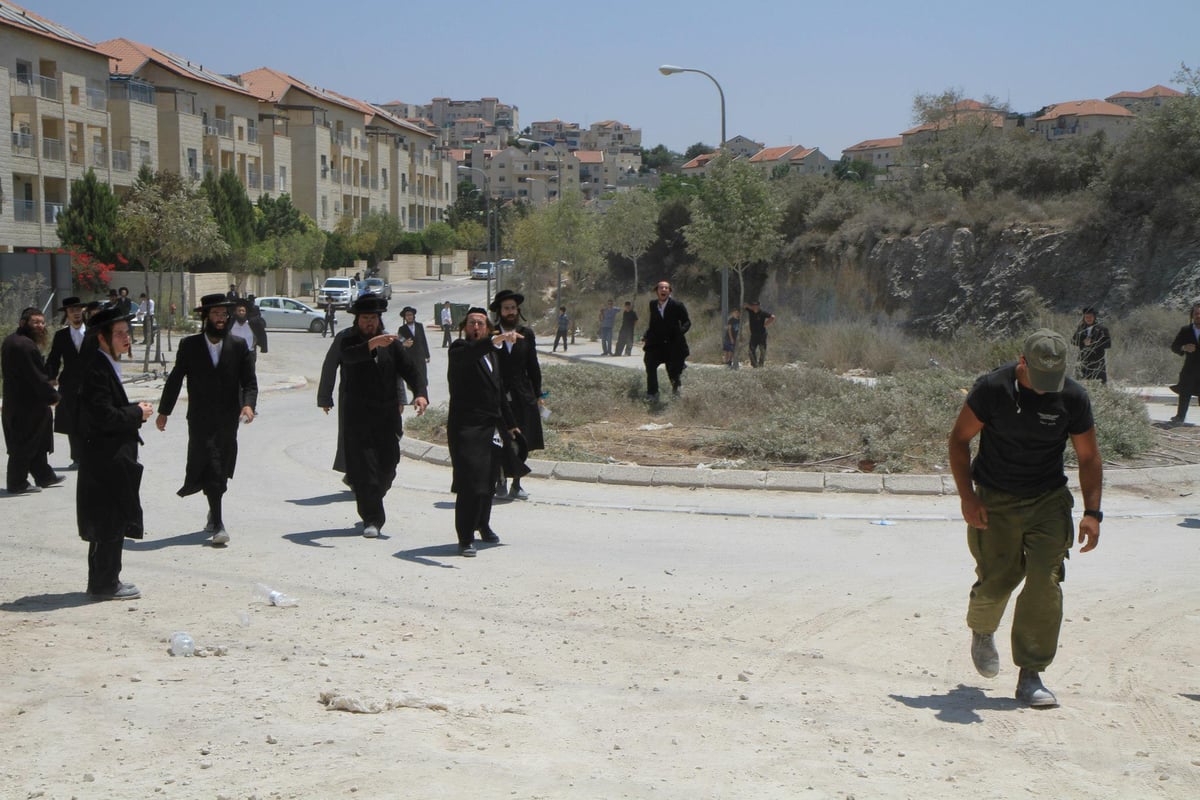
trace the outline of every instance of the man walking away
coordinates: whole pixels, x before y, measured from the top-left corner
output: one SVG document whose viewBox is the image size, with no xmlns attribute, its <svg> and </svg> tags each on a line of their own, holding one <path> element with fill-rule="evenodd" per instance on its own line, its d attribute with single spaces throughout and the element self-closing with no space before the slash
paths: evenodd
<svg viewBox="0 0 1200 800">
<path fill-rule="evenodd" d="M 976 581 L 971 589 L 966 622 L 972 632 L 971 657 L 978 672 L 989 679 L 999 673 L 999 656 L 993 640 L 1012 592 L 1023 582 L 1014 610 L 1011 634 L 1012 658 L 1019 671 L 1015 695 L 1018 702 L 1035 707 L 1057 706 L 1056 696 L 1043 685 L 1040 675 L 1052 662 L 1057 652 L 1063 613 L 1061 582 L 1072 541 L 1072 498 L 1064 468 L 1064 449 L 1069 438 L 1076 453 L 1084 511 L 1077 530 L 1082 553 L 1097 547 L 1101 522 L 1102 466 L 1089 397 L 1085 388 L 1066 376 L 1068 343 L 1064 337 L 1049 329 L 1040 329 L 1026 337 L 1019 359 L 980 377 L 970 391 L 949 437 L 949 460 L 967 527 L 968 546 L 976 564 Z M 969 444 L 977 434 L 981 440 L 973 463 Z"/>
<path fill-rule="evenodd" d="M 52 408 L 61 398 L 47 374 L 41 351 L 47 340 L 44 314 L 36 307 L 27 307 L 21 312 L 17 329 L 0 343 L 0 371 L 3 377 L 2 427 L 8 454 L 6 487 L 9 494 L 33 493 L 62 482 L 64 478 L 54 473 L 48 462 L 48 454 L 53 451 L 53 429 Z M 28 483 L 28 476 L 33 476 L 34 484 Z"/>
<path fill-rule="evenodd" d="M 208 502 L 208 517 L 204 530 L 212 535 L 212 545 L 223 546 L 231 540 L 223 520 L 222 499 L 236 466 L 238 422 L 250 423 L 254 420 L 258 389 L 254 362 L 244 340 L 229 335 L 230 309 L 235 303 L 219 293 L 203 296 L 200 306 L 195 309 L 203 322 L 203 332 L 182 339 L 179 344 L 176 363 L 168 377 L 160 399 L 156 427 L 164 432 L 186 378 L 189 405 L 187 417 L 188 443 L 184 483 L 177 493 L 182 497 L 203 491 Z"/>
<path fill-rule="evenodd" d="M 747 321 L 750 329 L 749 352 L 749 357 L 753 368 L 762 367 L 765 363 L 765 359 L 767 348 L 767 328 L 775 321 L 776 317 L 768 311 L 762 310 L 759 301 L 755 300 L 747 304 Z"/>
<path fill-rule="evenodd" d="M 131 343 L 130 315 L 122 314 L 117 306 L 108 306 L 95 313 L 90 320 L 89 341 L 85 348 L 80 369 L 78 401 L 78 430 L 81 440 L 76 502 L 78 534 L 89 543 L 87 592 L 93 600 L 131 600 L 142 596 L 137 586 L 120 581 L 124 538 L 143 538 L 143 517 L 140 499 L 140 487 L 143 468 L 138 459 L 141 427 L 154 412 L 149 402 L 130 403 L 122 386 L 120 360 L 129 352 Z"/>
</svg>

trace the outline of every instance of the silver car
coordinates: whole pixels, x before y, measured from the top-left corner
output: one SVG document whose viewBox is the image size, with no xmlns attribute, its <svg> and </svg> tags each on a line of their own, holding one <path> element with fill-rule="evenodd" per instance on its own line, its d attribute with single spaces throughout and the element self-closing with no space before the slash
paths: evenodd
<svg viewBox="0 0 1200 800">
<path fill-rule="evenodd" d="M 360 297 L 366 294 L 373 294 L 390 301 L 392 296 L 391 285 L 376 277 L 372 277 L 364 280 L 359 286 Z"/>
<path fill-rule="evenodd" d="M 323 333 L 326 325 L 323 313 L 295 299 L 284 297 L 260 297 L 255 301 L 268 329 L 284 329 L 303 330 L 315 333 Z"/>
</svg>

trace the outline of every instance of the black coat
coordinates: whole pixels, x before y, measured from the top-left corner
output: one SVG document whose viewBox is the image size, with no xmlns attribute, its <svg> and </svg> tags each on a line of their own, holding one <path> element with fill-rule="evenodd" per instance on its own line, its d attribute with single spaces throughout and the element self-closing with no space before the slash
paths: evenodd
<svg viewBox="0 0 1200 800">
<path fill-rule="evenodd" d="M 430 361 L 431 354 L 426 335 L 425 326 L 419 322 L 414 322 L 412 327 L 416 330 L 410 330 L 410 327 L 402 322 L 396 334 L 403 340 L 412 338 L 413 344 L 408 350 L 411 355 L 422 367 Z"/>
<path fill-rule="evenodd" d="M 1106 327 L 1098 323 L 1091 326 L 1091 335 L 1088 337 L 1088 327 L 1085 323 L 1081 322 L 1072 336 L 1072 343 L 1079 348 L 1079 364 L 1081 376 L 1085 378 L 1097 378 L 1106 371 L 1105 352 L 1112 344 L 1111 335 Z M 1089 337 L 1092 344 L 1084 344 Z"/>
<path fill-rule="evenodd" d="M 130 403 L 115 371 L 105 355 L 93 347 L 80 368 L 77 431 L 81 441 L 76 501 L 78 533 L 85 541 L 104 541 L 126 537 L 143 538 L 143 518 L 140 500 L 140 486 L 143 467 L 138 461 L 139 430 L 143 422 L 142 411 L 136 403 Z"/>
<path fill-rule="evenodd" d="M 685 334 L 690 330 L 691 322 L 685 305 L 673 298 L 668 298 L 662 314 L 659 313 L 657 298 L 649 303 L 648 327 L 642 338 L 644 351 L 647 357 L 654 357 L 662 361 L 684 361 L 690 354 Z"/>
<path fill-rule="evenodd" d="M 336 408 L 338 422 L 337 445 L 332 469 L 339 472 L 346 472 L 344 432 L 345 425 L 344 418 L 345 382 L 337 383 L 338 396 L 336 405 L 333 398 L 333 391 L 343 359 L 342 341 L 356 333 L 353 325 L 335 335 L 323 361 L 317 395 L 317 405 L 321 408 Z"/>
<path fill-rule="evenodd" d="M 75 433 L 76 425 L 76 406 L 81 366 L 80 352 L 76 348 L 71 337 L 71 328 L 67 326 L 58 330 L 53 336 L 50 350 L 46 359 L 46 373 L 51 380 L 57 379 L 61 400 L 55 409 L 54 424 L 54 431 L 69 435 Z"/>
<path fill-rule="evenodd" d="M 496 352 L 507 397 L 529 451 L 544 449 L 544 435 L 538 400 L 542 391 L 542 376 L 536 350 L 536 341 L 534 331 L 527 327 L 518 327 L 518 333 L 525 338 L 515 341 L 510 352 L 507 346 L 502 346 Z"/>
<path fill-rule="evenodd" d="M 14 332 L 0 343 L 0 371 L 3 377 L 3 409 L 0 417 L 8 453 L 26 457 L 39 453 L 53 453 L 53 426 L 51 406 L 60 400 L 60 395 L 47 376 L 45 362 L 34 341 L 22 333 Z"/>
<path fill-rule="evenodd" d="M 385 487 L 391 484 L 400 455 L 399 440 L 403 433 L 401 409 L 402 382 L 407 383 L 414 396 L 428 398 L 424 371 L 399 340 L 371 352 L 367 339 L 355 328 L 348 328 L 346 337 L 340 334 L 334 339 L 341 351 L 342 409 L 339 418 L 342 427 L 346 471 L 351 483 L 357 485 L 361 477 Z"/>
<path fill-rule="evenodd" d="M 1200 345 L 1190 323 L 1182 327 L 1174 339 L 1170 347 L 1175 354 L 1185 356 L 1177 384 L 1179 394 L 1200 395 Z M 1194 352 L 1186 352 L 1181 348 L 1189 343 L 1199 345 Z"/>
<path fill-rule="evenodd" d="M 450 344 L 448 357 L 449 410 L 447 424 L 448 447 L 452 464 L 452 492 L 468 494 L 490 494 L 494 488 L 492 447 L 494 434 L 499 430 L 505 433 L 517 425 L 505 396 L 500 370 L 490 337 L 477 341 L 458 339 Z M 485 357 L 493 364 L 491 370 L 482 363 Z"/>
<path fill-rule="evenodd" d="M 243 404 L 255 410 L 258 390 L 254 364 L 244 340 L 227 334 L 222 341 L 217 365 L 213 365 L 206 336 L 202 333 L 182 338 L 178 347 L 176 363 L 168 377 L 158 405 L 158 413 L 170 415 L 174 409 L 185 378 L 188 392 L 188 454 L 184 485 L 178 492 L 182 496 L 201 491 L 210 468 L 217 469 L 225 480 L 233 477 L 237 455 L 237 431 Z"/>
</svg>

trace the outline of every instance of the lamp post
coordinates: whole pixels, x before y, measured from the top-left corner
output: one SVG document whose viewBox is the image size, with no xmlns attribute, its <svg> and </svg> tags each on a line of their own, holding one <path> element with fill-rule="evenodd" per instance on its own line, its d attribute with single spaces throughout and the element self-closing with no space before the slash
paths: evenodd
<svg viewBox="0 0 1200 800">
<path fill-rule="evenodd" d="M 724 92 L 718 81 L 710 74 L 704 70 L 668 65 L 661 65 L 658 70 L 662 75 L 667 76 L 679 73 L 693 73 L 700 74 L 708 78 L 716 87 L 719 93 L 721 114 L 721 138 L 719 150 L 723 149 L 726 138 L 726 113 Z M 729 285 L 728 266 L 724 264 L 721 268 L 721 324 L 724 325 L 729 315 Z"/>
<path fill-rule="evenodd" d="M 457 165 L 458 172 L 477 172 L 483 176 L 484 183 L 485 217 L 487 236 L 487 244 L 486 251 L 489 262 L 495 266 L 494 249 L 494 242 L 490 204 L 490 177 L 486 171 L 480 168 L 463 165 Z M 491 277 L 488 278 L 487 292 L 489 303 L 491 298 Z M 497 271 L 497 290 L 499 290 L 499 275 Z M 439 281 L 441 276 L 439 267 Z"/>
</svg>

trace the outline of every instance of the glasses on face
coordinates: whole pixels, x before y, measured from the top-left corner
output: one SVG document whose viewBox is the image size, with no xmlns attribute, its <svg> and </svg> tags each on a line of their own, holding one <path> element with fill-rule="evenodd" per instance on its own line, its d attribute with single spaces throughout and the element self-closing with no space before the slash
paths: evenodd
<svg viewBox="0 0 1200 800">
<path fill-rule="evenodd" d="M 213 310 L 209 312 L 209 318 L 215 320 L 224 319 L 228 319 L 229 315 L 228 311 L 224 310 Z"/>
</svg>

